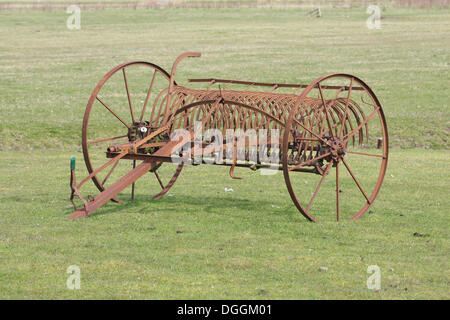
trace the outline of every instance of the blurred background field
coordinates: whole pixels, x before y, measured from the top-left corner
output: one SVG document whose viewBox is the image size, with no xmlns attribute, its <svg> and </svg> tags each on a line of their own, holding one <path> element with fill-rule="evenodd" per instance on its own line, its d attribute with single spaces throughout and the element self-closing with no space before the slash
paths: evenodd
<svg viewBox="0 0 450 320">
<path fill-rule="evenodd" d="M 78 145 L 80 124 L 89 93 L 103 74 L 117 64 L 131 60 L 151 61 L 169 70 L 174 57 L 184 51 L 200 51 L 204 55 L 200 60 L 183 64 L 179 77 L 182 83 L 189 77 L 217 77 L 270 82 L 297 82 L 308 83 L 325 73 L 342 72 L 358 75 L 375 90 L 386 110 L 392 147 L 397 148 L 414 147 L 448 149 L 449 119 L 448 85 L 450 80 L 449 66 L 450 26 L 448 9 L 389 8 L 382 12 L 382 30 L 368 30 L 365 25 L 368 15 L 363 8 L 336 8 L 324 9 L 322 18 L 312 18 L 306 15 L 308 9 L 225 9 L 218 11 L 210 9 L 188 9 L 137 10 L 123 9 L 87 10 L 82 12 L 81 30 L 73 31 L 66 28 L 67 13 L 62 9 L 53 11 L 27 10 L 0 10 L 2 32 L 0 36 L 2 43 L 0 61 L 2 94 L 0 98 L 2 135 L 0 149 L 60 148 Z M 26 123 L 27 130 L 18 130 L 30 117 L 34 120 Z"/>
<path fill-rule="evenodd" d="M 446 0 L 379 0 L 375 1 L 363 0 L 77 0 L 73 1 L 69 0 L 1 0 L 2 4 L 32 5 L 39 6 L 64 4 L 103 5 L 118 5 L 142 7 L 211 7 L 234 7 L 276 7 L 297 6 L 301 7 L 314 6 L 339 7 L 365 7 L 370 4 L 375 4 L 387 7 L 405 7 L 409 6 L 420 7 L 448 7 L 450 1 Z"/>
</svg>

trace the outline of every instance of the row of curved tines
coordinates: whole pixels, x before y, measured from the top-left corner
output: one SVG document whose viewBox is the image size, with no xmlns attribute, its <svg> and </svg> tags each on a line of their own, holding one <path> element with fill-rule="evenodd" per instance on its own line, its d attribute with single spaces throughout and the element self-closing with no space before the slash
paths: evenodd
<svg viewBox="0 0 450 320">
<path fill-rule="evenodd" d="M 155 102 L 155 108 L 153 108 L 150 123 L 154 127 L 158 127 L 170 118 L 176 128 L 194 129 L 195 121 L 201 121 L 203 130 L 214 129 L 219 129 L 225 138 L 226 129 L 240 129 L 244 131 L 252 129 L 279 129 L 280 144 L 284 133 L 284 126 L 292 109 L 299 104 L 299 95 L 294 93 L 274 93 L 275 88 L 269 91 L 251 91 L 252 86 L 247 86 L 246 90 L 234 90 L 224 89 L 212 90 L 209 84 L 207 89 L 195 89 L 184 86 L 175 86 L 169 99 L 166 89 L 165 95 L 160 93 Z M 329 135 L 329 129 L 327 125 L 322 100 L 318 98 L 307 97 L 302 100 L 294 117 L 294 123 L 291 129 L 293 139 L 312 139 L 313 135 L 305 127 L 317 134 L 324 136 Z M 303 140 L 299 143 L 292 142 L 289 157 L 290 162 L 296 162 L 308 160 L 315 156 L 321 147 L 319 141 Z M 332 129 L 337 135 L 346 104 L 345 98 L 337 98 L 326 101 Z M 348 106 L 349 117 L 344 123 L 343 132 L 344 136 L 365 119 L 365 115 L 360 106 L 354 101 L 350 100 Z M 362 144 L 364 137 L 364 131 L 362 127 L 358 136 L 358 143 Z M 268 141 L 272 133 L 268 130 Z M 368 138 L 368 130 L 366 126 L 366 138 Z M 188 107 L 195 103 L 194 107 Z M 355 143 L 355 136 L 352 141 Z"/>
</svg>

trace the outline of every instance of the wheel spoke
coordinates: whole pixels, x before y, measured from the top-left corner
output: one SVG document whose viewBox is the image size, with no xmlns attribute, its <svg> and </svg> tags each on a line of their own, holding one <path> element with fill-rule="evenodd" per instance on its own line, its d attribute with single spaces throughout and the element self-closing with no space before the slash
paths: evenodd
<svg viewBox="0 0 450 320">
<path fill-rule="evenodd" d="M 94 144 L 107 141 L 120 139 L 121 138 L 127 137 L 127 135 L 121 135 L 123 136 L 119 136 L 106 138 L 90 141 L 87 142 L 88 145 L 93 144 Z"/>
<path fill-rule="evenodd" d="M 322 102 L 323 106 L 323 110 L 326 116 L 326 118 L 327 122 L 331 137 L 334 137 L 332 128 L 331 123 L 329 117 L 328 111 L 323 95 L 322 89 L 320 85 L 320 83 L 318 83 L 318 86 Z"/>
<path fill-rule="evenodd" d="M 141 123 L 145 112 L 148 101 L 151 93 L 154 82 L 154 81 L 156 77 L 157 70 L 155 68 L 155 71 L 154 71 L 150 86 L 149 87 L 142 111 L 140 116 L 139 120 Z"/>
<path fill-rule="evenodd" d="M 121 122 L 128 128 L 130 128 L 130 126 L 123 120 L 110 108 L 97 96 L 96 99 L 108 110 Z"/>
<path fill-rule="evenodd" d="M 296 165 L 293 167 L 287 169 L 290 171 L 295 170 L 300 168 L 301 167 L 309 164 L 315 161 L 319 160 L 328 156 L 332 153 L 329 152 L 320 156 L 309 160 Z"/>
<path fill-rule="evenodd" d="M 113 166 L 111 168 L 107 175 L 105 177 L 101 184 L 103 186 L 104 186 L 107 180 L 114 170 L 119 162 L 117 162 L 119 161 L 115 162 Z"/>
<path fill-rule="evenodd" d="M 334 162 L 330 161 L 325 171 L 321 177 L 321 178 L 318 185 L 317 186 L 307 207 L 306 212 L 308 213 L 311 206 L 322 184 L 322 183 L 327 175 L 330 168 L 333 163 Z"/>
<path fill-rule="evenodd" d="M 380 103 L 367 85 L 356 77 L 348 74 L 332 74 L 318 78 L 301 93 L 304 100 L 299 100 L 288 116 L 285 126 L 286 131 L 284 135 L 288 141 L 284 141 L 283 148 L 282 167 L 285 180 L 290 196 L 297 208 L 308 220 L 318 221 L 313 212 L 320 212 L 321 198 L 327 198 L 332 201 L 330 211 L 332 220 L 343 221 L 348 215 L 352 214 L 345 205 L 346 193 L 362 206 L 349 219 L 355 220 L 362 216 L 370 207 L 379 191 L 386 169 L 388 153 L 387 129 L 385 123 L 385 118 Z M 299 182 L 292 179 L 292 173 L 301 171 L 319 173 L 322 177 L 316 177 L 308 192 L 298 192 L 294 188 L 294 182 Z M 375 186 L 372 178 L 368 179 L 360 173 L 360 164 L 366 167 L 366 162 L 372 165 L 372 161 L 376 162 L 377 168 L 381 161 L 377 179 Z M 373 134 L 381 136 L 385 141 L 380 150 L 373 148 L 364 150 L 363 146 L 369 147 L 373 138 Z M 325 85 L 330 80 L 337 84 L 330 86 Z M 346 175 L 351 176 L 350 180 L 346 181 Z M 355 157 L 360 162 L 352 162 Z M 362 148 L 355 147 L 357 142 Z M 300 199 L 306 195 L 307 199 Z M 369 130 L 372 137 L 370 141 Z M 325 177 L 332 174 L 330 178 Z"/>
<path fill-rule="evenodd" d="M 359 152 L 351 151 L 346 150 L 346 153 L 361 155 L 366 156 L 379 157 L 384 159 L 386 157 L 383 155 L 371 154 L 367 153 L 363 153 Z"/>
<path fill-rule="evenodd" d="M 344 110 L 344 114 L 342 120 L 342 124 L 339 135 L 340 139 L 342 137 L 344 125 L 347 117 L 348 106 L 351 93 L 352 89 L 353 82 L 353 78 L 351 78 L 350 83 L 349 90 L 348 88 L 348 93 L 346 101 L 345 109 Z"/>
<path fill-rule="evenodd" d="M 97 85 L 92 93 L 86 108 L 83 130 L 82 144 L 84 157 L 89 175 L 81 181 L 81 186 L 91 179 L 99 191 L 103 192 L 116 178 L 119 173 L 121 165 L 117 163 L 127 156 L 128 151 L 107 155 L 107 159 L 103 161 L 99 157 L 104 158 L 106 145 L 122 145 L 125 141 L 128 142 L 127 133 L 137 122 L 141 123 L 145 122 L 152 112 L 157 114 L 159 103 L 167 93 L 167 89 L 159 90 L 162 81 L 170 82 L 170 76 L 162 69 L 150 63 L 142 62 L 130 62 L 118 66 L 109 71 Z M 165 194 L 175 181 L 179 173 L 178 170 L 167 187 L 161 190 L 158 183 L 154 184 L 154 192 L 159 197 Z M 109 95 L 110 91 L 115 84 L 119 84 L 119 97 L 122 92 L 119 103 Z M 139 101 L 138 93 L 134 87 L 136 81 L 140 83 L 143 79 L 141 88 L 144 90 Z M 132 199 L 136 197 L 137 183 L 130 183 L 130 195 Z M 109 121 L 113 130 L 108 130 L 104 135 L 100 129 L 105 123 Z M 133 168 L 139 168 L 139 159 L 134 166 L 132 158 L 131 161 L 123 161 L 130 170 L 133 163 Z M 158 170 L 163 182 L 166 180 L 163 174 Z M 112 198 L 113 201 L 119 202 L 118 198 Z M 136 72 L 140 74 L 136 79 Z M 126 103 L 121 107 L 120 103 Z M 90 131 L 90 135 L 85 133 Z M 141 142 L 142 139 L 135 143 Z"/>
<path fill-rule="evenodd" d="M 107 162 L 97 169 L 93 171 L 76 186 L 79 190 L 83 184 L 90 179 L 95 176 L 101 171 L 107 167 L 108 166 L 117 161 L 118 161 L 126 155 L 128 154 L 128 151 L 123 151 L 123 152 L 113 158 Z"/>
<path fill-rule="evenodd" d="M 371 204 L 371 202 L 368 197 L 366 193 L 363 189 L 362 187 L 356 178 L 353 173 L 344 159 L 342 159 L 343 162 L 348 171 L 357 185 L 361 192 L 364 196 L 369 204 Z"/>
<path fill-rule="evenodd" d="M 326 143 L 326 140 L 325 140 L 317 134 L 315 133 L 311 130 L 305 126 L 299 121 L 296 119 L 294 119 L 295 123 L 299 125 L 306 130 L 312 135 L 319 139 L 321 141 L 325 143 Z"/>
<path fill-rule="evenodd" d="M 125 69 L 125 68 L 122 69 L 125 85 L 129 106 L 131 115 L 132 123 L 135 123 L 134 113 L 133 110 L 128 85 Z"/>
</svg>

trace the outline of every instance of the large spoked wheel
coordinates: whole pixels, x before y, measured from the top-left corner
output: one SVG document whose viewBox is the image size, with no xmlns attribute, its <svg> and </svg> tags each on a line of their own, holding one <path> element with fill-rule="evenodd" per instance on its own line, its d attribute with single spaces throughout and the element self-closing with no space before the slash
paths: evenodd
<svg viewBox="0 0 450 320">
<path fill-rule="evenodd" d="M 82 148 L 87 169 L 90 174 L 110 160 L 105 156 L 108 146 L 118 146 L 135 140 L 144 132 L 149 132 L 161 124 L 161 116 L 158 112 L 165 101 L 170 77 L 168 73 L 158 66 L 151 63 L 138 61 L 125 63 L 117 66 L 110 71 L 102 78 L 93 91 L 87 105 L 83 120 L 82 137 Z M 145 187 L 156 199 L 163 196 L 174 184 L 182 169 L 182 164 L 165 163 L 150 172 L 153 182 Z M 139 161 L 122 158 L 117 162 L 92 177 L 92 181 L 99 191 L 102 191 L 136 166 Z M 131 192 L 133 198 L 135 185 L 133 183 Z M 116 197 L 112 201 L 119 201 Z"/>
<path fill-rule="evenodd" d="M 326 220 L 332 212 L 338 221 L 342 218 L 354 220 L 362 216 L 371 206 L 380 190 L 386 170 L 388 158 L 388 135 L 386 121 L 380 104 L 374 93 L 365 83 L 356 77 L 346 74 L 332 74 L 317 79 L 302 92 L 298 104 L 291 111 L 285 126 L 282 160 L 285 181 L 290 195 L 298 210 L 310 221 Z M 301 173 L 307 168 L 314 173 Z"/>
</svg>

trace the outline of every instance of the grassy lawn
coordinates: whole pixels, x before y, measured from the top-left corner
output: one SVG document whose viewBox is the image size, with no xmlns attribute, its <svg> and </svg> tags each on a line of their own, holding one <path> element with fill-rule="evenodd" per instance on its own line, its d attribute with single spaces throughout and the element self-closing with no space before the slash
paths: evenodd
<svg viewBox="0 0 450 320">
<path fill-rule="evenodd" d="M 62 151 L 3 152 L 0 164 L 0 174 L 2 178 L 0 209 L 0 298 L 190 298 L 251 298 L 423 298 L 449 298 L 448 291 L 448 211 L 449 151 L 433 151 L 399 150 L 393 152 L 385 184 L 370 214 L 355 222 L 336 222 L 331 220 L 314 224 L 306 221 L 295 209 L 286 190 L 282 174 L 264 176 L 241 169 L 236 172 L 246 179 L 239 181 L 229 179 L 226 168 L 209 166 L 187 167 L 168 196 L 156 201 L 149 201 L 151 194 L 145 189 L 151 178 L 145 176 L 137 184 L 137 196 L 134 202 L 106 205 L 88 219 L 68 220 L 67 216 L 73 211 L 68 201 L 68 154 Z M 66 288 L 66 270 L 71 264 L 81 267 L 82 289 L 71 291 Z M 366 288 L 368 265 L 378 265 L 381 270 L 381 290 L 376 293 Z M 120 197 L 127 200 L 130 192 L 128 188 Z M 439 179 L 430 179 L 443 170 Z M 319 271 L 319 267 L 328 267 L 328 272 Z M 225 192 L 223 188 L 233 188 L 234 192 Z"/>
<path fill-rule="evenodd" d="M 0 298 L 57 298 L 140 298 L 157 299 L 196 298 L 253 299 L 286 298 L 449 299 L 449 293 L 449 156 L 450 10 L 388 8 L 382 12 L 382 30 L 367 30 L 365 8 L 342 9 L 324 8 L 322 18 L 307 18 L 305 9 L 276 10 L 262 9 L 242 9 L 82 10 L 81 30 L 67 30 L 65 10 L 0 10 L 0 256 Z M 282 174 L 263 176 L 241 168 L 235 172 L 245 180 L 229 180 L 227 168 L 205 166 L 185 168 L 173 189 L 162 199 L 151 202 L 150 178 L 144 176 L 137 184 L 136 201 L 106 205 L 88 219 L 69 221 L 69 157 L 74 156 L 81 160 L 81 122 L 89 95 L 100 78 L 115 65 L 130 60 L 152 61 L 169 71 L 175 57 L 183 51 L 201 51 L 202 59 L 183 61 L 178 70 L 177 82 L 184 83 L 188 77 L 211 77 L 273 82 L 310 82 L 324 74 L 338 72 L 354 74 L 369 84 L 381 100 L 388 122 L 391 150 L 385 182 L 371 212 L 355 222 L 336 222 L 331 218 L 317 224 L 309 223 L 297 212 L 287 192 Z M 381 270 L 381 291 L 367 290 L 367 268 L 377 264 Z M 81 290 L 68 290 L 66 268 L 77 264 L 81 270 Z M 77 169 L 78 180 L 87 173 L 80 160 Z M 129 198 L 130 188 L 119 196 L 124 200 Z M 375 176 L 374 170 L 366 170 L 367 178 Z M 89 185 L 87 192 L 95 192 Z"/>
</svg>

